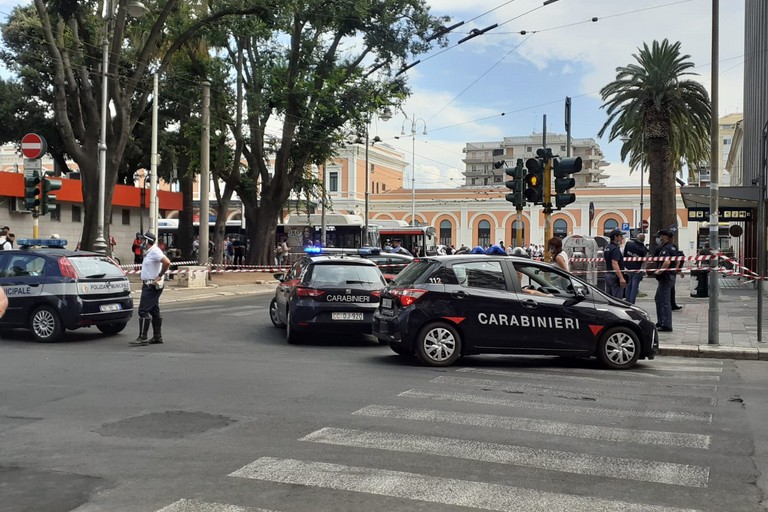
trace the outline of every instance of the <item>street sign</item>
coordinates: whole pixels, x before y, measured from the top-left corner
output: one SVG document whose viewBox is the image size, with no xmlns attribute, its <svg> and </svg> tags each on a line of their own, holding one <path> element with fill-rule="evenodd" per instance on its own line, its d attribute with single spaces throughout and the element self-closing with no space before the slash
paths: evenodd
<svg viewBox="0 0 768 512">
<path fill-rule="evenodd" d="M 589 205 L 589 217 L 590 223 L 593 219 L 594 221 L 595 211 L 595 207 L 593 202 L 590 202 Z"/>
<path fill-rule="evenodd" d="M 21 139 L 21 149 L 24 157 L 30 159 L 38 159 L 47 153 L 47 141 L 41 136 L 34 133 L 28 133 Z"/>
<path fill-rule="evenodd" d="M 725 207 L 720 207 L 718 214 L 719 220 L 722 222 L 753 222 L 753 208 Z M 700 222 L 709 220 L 709 207 L 690 207 L 688 210 L 688 221 L 698 221 Z"/>
<path fill-rule="evenodd" d="M 42 170 L 42 161 L 39 159 L 33 159 L 25 158 L 23 162 L 23 167 L 25 175 L 33 172 Z"/>
<path fill-rule="evenodd" d="M 628 231 L 630 230 L 630 226 L 629 223 L 622 223 L 622 227 L 621 230 L 624 231 Z"/>
<path fill-rule="evenodd" d="M 647 230 L 649 227 L 649 221 L 645 219 L 643 220 L 642 221 L 642 228 L 643 230 Z"/>
</svg>

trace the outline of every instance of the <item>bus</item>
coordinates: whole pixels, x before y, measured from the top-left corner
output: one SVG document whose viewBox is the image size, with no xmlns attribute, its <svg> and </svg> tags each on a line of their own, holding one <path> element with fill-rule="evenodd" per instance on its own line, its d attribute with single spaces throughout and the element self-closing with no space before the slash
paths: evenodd
<svg viewBox="0 0 768 512">
<path fill-rule="evenodd" d="M 326 247 L 351 248 L 378 246 L 379 239 L 378 228 L 375 224 L 369 223 L 368 235 L 364 237 L 365 225 L 364 219 L 360 216 L 330 213 L 325 215 Z M 309 246 L 322 246 L 322 214 L 311 214 L 309 215 L 292 215 L 284 222 L 277 225 L 275 241 L 279 244 L 285 241 L 292 253 L 299 253 Z"/>
<path fill-rule="evenodd" d="M 403 221 L 390 221 L 383 225 L 378 225 L 378 232 L 380 239 L 378 245 L 380 247 L 386 247 L 391 245 L 391 241 L 395 239 L 400 239 L 403 247 L 410 251 L 413 256 L 431 256 L 437 254 L 437 233 L 435 228 L 431 226 L 412 226 L 408 225 Z"/>
<path fill-rule="evenodd" d="M 178 247 L 177 239 L 178 235 L 179 219 L 158 219 L 158 239 L 165 243 L 167 248 L 174 248 Z M 231 220 L 226 222 L 225 231 L 225 235 L 235 239 L 245 240 L 245 231 L 242 227 L 242 222 L 239 220 Z M 215 226 L 215 221 L 209 221 L 209 232 L 211 235 L 208 240 L 213 240 L 212 233 Z M 193 222 L 194 236 L 199 236 L 199 222 Z"/>
</svg>

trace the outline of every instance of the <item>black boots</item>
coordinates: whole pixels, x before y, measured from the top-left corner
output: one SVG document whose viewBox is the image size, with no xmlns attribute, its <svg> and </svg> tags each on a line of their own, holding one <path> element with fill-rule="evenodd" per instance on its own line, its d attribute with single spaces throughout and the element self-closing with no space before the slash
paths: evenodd
<svg viewBox="0 0 768 512">
<path fill-rule="evenodd" d="M 146 346 L 148 343 L 148 338 L 147 336 L 150 324 L 150 318 L 143 318 L 139 317 L 139 335 L 135 341 L 129 343 L 129 345 L 134 346 Z"/>
<path fill-rule="evenodd" d="M 163 343 L 161 331 L 162 323 L 162 318 L 155 318 L 153 317 L 151 322 L 153 330 L 153 337 L 147 342 L 150 344 L 161 344 Z"/>
</svg>

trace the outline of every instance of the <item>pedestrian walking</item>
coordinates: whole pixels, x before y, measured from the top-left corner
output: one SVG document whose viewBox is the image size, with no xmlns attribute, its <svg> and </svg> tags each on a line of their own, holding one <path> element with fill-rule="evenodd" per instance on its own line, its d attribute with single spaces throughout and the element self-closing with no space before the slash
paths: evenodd
<svg viewBox="0 0 768 512">
<path fill-rule="evenodd" d="M 143 247 L 142 249 L 143 242 L 141 233 L 137 232 L 134 241 L 133 241 L 131 250 L 134 257 L 134 264 L 139 266 L 142 262 L 143 258 Z"/>
<path fill-rule="evenodd" d="M 628 275 L 626 290 L 626 300 L 634 305 L 639 291 L 639 286 L 644 276 L 642 271 L 643 261 L 628 261 L 624 263 L 626 268 L 631 271 Z M 649 251 L 645 244 L 645 235 L 641 233 L 634 239 L 630 239 L 625 245 L 623 256 L 626 258 L 643 258 L 647 256 Z"/>
<path fill-rule="evenodd" d="M 657 320 L 656 326 L 660 332 L 672 332 L 672 321 L 671 294 L 675 281 L 675 273 L 668 270 L 672 264 L 671 259 L 664 259 L 654 273 L 654 275 L 658 282 L 657 290 L 654 298 L 656 306 Z M 676 249 L 672 243 L 673 232 L 662 229 L 657 232 L 657 237 L 656 241 L 659 246 L 654 255 L 656 257 L 665 258 L 669 258 L 675 255 Z"/>
<path fill-rule="evenodd" d="M 605 277 L 606 287 L 606 292 L 611 296 L 622 299 L 624 298 L 624 291 L 627 284 L 624 274 L 625 269 L 621 247 L 623 243 L 623 233 L 620 229 L 615 229 L 609 233 L 609 238 L 610 242 L 604 252 L 604 258 L 606 266 L 606 273 Z"/>
<path fill-rule="evenodd" d="M 157 239 L 153 232 L 145 232 L 144 238 L 147 249 L 144 256 L 141 273 L 142 287 L 138 312 L 139 316 L 139 335 L 135 341 L 129 343 L 133 346 L 144 346 L 150 344 L 158 344 L 163 343 L 161 331 L 162 321 L 159 305 L 159 300 L 163 290 L 163 277 L 170 266 L 170 261 L 155 243 Z M 148 333 L 151 322 L 153 333 L 152 339 L 148 339 Z"/>
<path fill-rule="evenodd" d="M 10 227 L 6 226 L 0 229 L 0 250 L 10 250 L 14 247 L 12 243 L 8 236 Z"/>
<path fill-rule="evenodd" d="M 548 243 L 548 251 L 552 257 L 553 264 L 559 267 L 566 272 L 570 272 L 570 265 L 568 255 L 563 250 L 562 240 L 558 237 L 552 237 Z"/>
</svg>

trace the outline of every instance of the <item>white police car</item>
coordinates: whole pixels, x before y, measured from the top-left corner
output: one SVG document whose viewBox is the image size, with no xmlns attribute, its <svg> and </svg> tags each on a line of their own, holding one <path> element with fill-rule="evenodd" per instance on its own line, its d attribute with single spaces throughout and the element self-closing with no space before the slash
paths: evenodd
<svg viewBox="0 0 768 512">
<path fill-rule="evenodd" d="M 640 358 L 652 359 L 658 348 L 658 334 L 653 323 L 642 309 L 607 295 L 585 282 L 546 263 L 510 256 L 462 255 L 418 258 L 397 276 L 392 284 L 382 291 L 379 306 L 373 318 L 373 334 L 399 354 L 415 354 L 423 363 L 433 366 L 448 366 L 464 355 L 489 353 L 504 354 L 532 354 L 586 357 L 595 356 L 606 366 L 617 369 L 631 368 Z"/>
<path fill-rule="evenodd" d="M 48 240 L 25 239 L 16 241 L 21 249 L 0 251 L 0 284 L 8 298 L 9 304 L 6 313 L 0 320 L 0 329 L 28 328 L 39 342 L 52 342 L 61 339 L 65 329 L 72 330 L 88 326 L 96 326 L 103 334 L 117 334 L 125 328 L 133 313 L 133 302 L 130 292 L 130 283 L 122 270 L 108 257 L 94 253 L 64 249 L 66 240 Z"/>
</svg>

